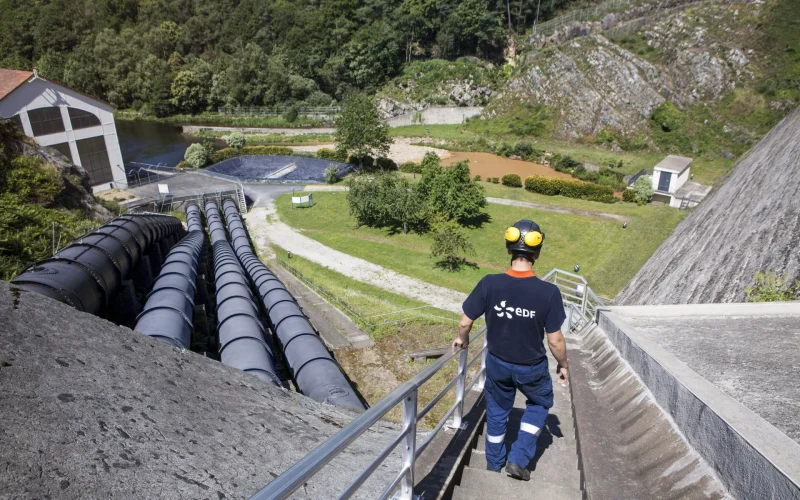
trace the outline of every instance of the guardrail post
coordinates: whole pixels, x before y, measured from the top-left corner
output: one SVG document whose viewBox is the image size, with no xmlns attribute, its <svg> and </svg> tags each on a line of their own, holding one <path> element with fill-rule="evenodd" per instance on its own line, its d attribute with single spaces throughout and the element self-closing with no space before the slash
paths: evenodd
<svg viewBox="0 0 800 500">
<path fill-rule="evenodd" d="M 414 388 L 406 397 L 403 402 L 403 417 L 405 437 L 402 449 L 402 463 L 403 467 L 408 469 L 402 481 L 399 496 L 399 500 L 412 500 L 413 496 L 414 478 L 414 472 L 416 449 L 417 396 L 418 389 Z"/>
<path fill-rule="evenodd" d="M 468 359 L 468 349 L 464 348 L 459 354 L 458 371 L 458 379 L 456 387 L 456 401 L 457 407 L 454 413 L 454 417 L 452 425 L 453 428 L 460 428 L 462 424 L 463 411 L 466 380 L 466 371 Z"/>
<path fill-rule="evenodd" d="M 483 390 L 485 384 L 486 376 L 486 362 L 488 350 L 488 340 L 486 332 L 484 332 L 483 339 L 483 349 L 479 379 L 476 385 L 479 390 Z"/>
<path fill-rule="evenodd" d="M 586 312 L 587 300 L 589 293 L 588 283 L 584 284 L 584 288 L 581 307 L 581 314 L 585 317 Z"/>
</svg>

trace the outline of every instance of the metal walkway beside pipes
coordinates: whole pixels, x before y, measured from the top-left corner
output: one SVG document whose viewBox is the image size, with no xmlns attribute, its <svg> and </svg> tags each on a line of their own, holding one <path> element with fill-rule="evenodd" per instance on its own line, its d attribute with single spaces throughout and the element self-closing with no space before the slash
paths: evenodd
<svg viewBox="0 0 800 500">
<path fill-rule="evenodd" d="M 166 341 L 179 348 L 189 348 L 193 329 L 197 272 L 200 255 L 204 242 L 204 232 L 195 229 L 182 239 L 169 253 L 153 286 L 143 310 L 137 318 L 135 330 L 147 335 Z M 199 209 L 195 204 L 187 208 L 187 220 L 196 216 L 199 221 Z M 196 221 L 191 221 L 190 227 L 197 227 Z"/>
<path fill-rule="evenodd" d="M 141 259 L 150 249 L 152 245 L 164 242 L 170 247 L 183 233 L 183 228 L 178 218 L 159 214 L 133 214 L 118 217 L 76 240 L 49 258 L 41 260 L 16 277 L 12 283 L 19 288 L 44 295 L 91 314 L 100 315 L 107 312 L 107 307 L 120 291 L 124 280 L 129 278 Z"/>
<path fill-rule="evenodd" d="M 266 311 L 273 330 L 281 343 L 288 364 L 291 369 L 298 388 L 303 394 L 317 401 L 340 405 L 356 409 L 363 410 L 364 406 L 355 393 L 338 364 L 331 355 L 292 296 L 278 279 L 258 258 L 254 253 L 236 205 L 232 200 L 226 200 L 223 204 L 224 213 L 235 252 L 254 284 Z"/>
<path fill-rule="evenodd" d="M 254 302 L 248 280 L 236 256 L 227 240 L 216 203 L 209 201 L 206 205 L 206 217 L 209 223 L 209 231 L 214 241 L 215 234 L 217 239 L 213 244 L 218 327 L 221 362 L 256 376 L 262 380 L 280 385 L 280 380 L 276 374 L 272 350 L 265 340 L 265 330 L 259 318 L 258 310 Z"/>
</svg>

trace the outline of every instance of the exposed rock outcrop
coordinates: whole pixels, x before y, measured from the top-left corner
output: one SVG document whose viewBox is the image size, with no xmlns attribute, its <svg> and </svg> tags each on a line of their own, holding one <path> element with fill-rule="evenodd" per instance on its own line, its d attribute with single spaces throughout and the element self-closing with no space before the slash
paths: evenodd
<svg viewBox="0 0 800 500">
<path fill-rule="evenodd" d="M 682 108 L 698 104 L 714 104 L 739 83 L 753 80 L 750 56 L 742 45 L 745 34 L 754 30 L 756 25 L 738 22 L 738 10 L 726 5 L 707 5 L 696 7 L 697 3 L 680 0 L 674 0 L 665 8 L 659 4 L 640 6 L 619 14 L 609 14 L 601 21 L 577 22 L 564 26 L 552 34 L 534 37 L 522 68 L 522 74 L 510 82 L 503 96 L 550 106 L 557 111 L 556 125 L 561 135 L 573 138 L 594 135 L 608 125 L 625 133 L 646 132 L 645 124 L 655 108 L 667 99 Z M 637 51 L 627 50 L 604 35 L 620 38 L 626 33 L 639 35 Z M 754 8 L 749 15 L 758 16 L 758 10 Z"/>
<path fill-rule="evenodd" d="M 751 284 L 757 272 L 772 271 L 796 281 L 800 279 L 800 180 L 797 169 L 800 154 L 800 107 L 788 116 L 739 161 L 723 184 L 710 194 L 676 229 L 662 244 L 617 298 L 618 303 L 626 305 L 740 302 L 745 299 L 745 287 Z"/>
</svg>

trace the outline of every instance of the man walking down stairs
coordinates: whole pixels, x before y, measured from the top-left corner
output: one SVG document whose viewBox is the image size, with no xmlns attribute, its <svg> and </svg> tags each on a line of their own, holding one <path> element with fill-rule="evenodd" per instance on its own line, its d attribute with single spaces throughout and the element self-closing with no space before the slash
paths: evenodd
<svg viewBox="0 0 800 500">
<path fill-rule="evenodd" d="M 486 432 L 485 426 L 469 456 L 468 463 L 463 469 L 459 486 L 455 486 L 452 500 L 485 500 L 496 498 L 507 500 L 543 499 L 552 500 L 581 500 L 582 494 L 570 390 L 568 386 L 555 383 L 553 388 L 554 402 L 545 422 L 545 427 L 539 437 L 534 458 L 528 466 L 531 476 L 529 482 L 513 480 L 504 471 L 500 474 L 487 470 L 485 450 Z M 525 397 L 518 391 L 509 420 L 504 442 L 509 448 L 516 439 L 519 431 L 520 418 L 525 408 Z M 551 374 L 555 375 L 555 360 L 549 356 Z"/>
<path fill-rule="evenodd" d="M 470 459 L 470 466 L 463 470 L 461 483 L 454 493 L 455 498 L 538 498 L 549 492 L 553 498 L 581 498 L 574 432 L 570 443 L 561 429 L 573 430 L 571 408 L 567 386 L 569 375 L 566 354 L 566 344 L 561 328 L 566 318 L 560 290 L 554 285 L 538 279 L 531 270 L 542 249 L 545 234 L 537 224 L 529 220 L 522 220 L 507 229 L 505 235 L 507 252 L 511 255 L 511 268 L 504 274 L 487 275 L 478 284 L 464 303 L 458 338 L 453 343 L 454 348 L 467 346 L 472 323 L 480 316 L 485 316 L 487 329 L 486 379 L 484 389 L 486 408 L 486 426 Z M 560 384 L 553 384 L 550 366 L 551 358 L 555 358 L 555 373 Z M 531 470 L 536 472 L 537 485 L 530 485 Z M 557 483 L 542 481 L 548 475 L 559 478 Z M 545 333 L 552 356 L 548 355 L 544 342 Z M 544 454 L 545 448 L 552 448 L 553 453 Z M 564 449 L 562 453 L 555 452 L 557 446 Z M 565 474 L 553 474 L 564 468 Z M 543 472 L 548 466 L 555 471 Z"/>
</svg>

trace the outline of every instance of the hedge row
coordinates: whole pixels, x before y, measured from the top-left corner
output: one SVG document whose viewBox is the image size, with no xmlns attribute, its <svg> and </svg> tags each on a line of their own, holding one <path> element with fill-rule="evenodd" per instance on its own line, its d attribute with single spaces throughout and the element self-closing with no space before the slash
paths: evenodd
<svg viewBox="0 0 800 500">
<path fill-rule="evenodd" d="M 623 201 L 628 202 L 634 203 L 638 200 L 636 198 L 636 194 L 635 190 L 631 189 L 625 189 L 622 193 L 623 197 Z"/>
<path fill-rule="evenodd" d="M 343 162 L 347 161 L 347 154 L 344 152 L 328 148 L 322 148 L 316 152 L 316 157 L 322 159 L 334 161 Z"/>
<path fill-rule="evenodd" d="M 559 195 L 567 197 L 607 203 L 614 203 L 619 200 L 614 196 L 614 191 L 612 187 L 588 183 L 575 180 L 552 178 L 534 175 L 525 179 L 525 188 L 529 191 L 550 196 Z"/>
<path fill-rule="evenodd" d="M 211 154 L 211 162 L 216 163 L 236 157 L 249 155 L 256 156 L 290 156 L 294 154 L 291 148 L 280 146 L 246 146 L 238 149 L 234 148 L 226 148 L 216 151 Z"/>
</svg>

